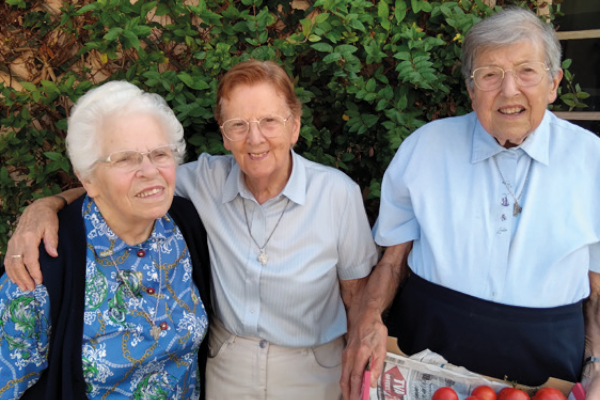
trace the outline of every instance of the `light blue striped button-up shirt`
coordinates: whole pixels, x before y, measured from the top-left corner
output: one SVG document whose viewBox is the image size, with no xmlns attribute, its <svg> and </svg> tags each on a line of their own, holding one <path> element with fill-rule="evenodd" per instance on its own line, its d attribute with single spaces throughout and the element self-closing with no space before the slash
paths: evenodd
<svg viewBox="0 0 600 400">
<path fill-rule="evenodd" d="M 474 113 L 464 116 L 434 121 L 421 128 L 404 141 L 385 174 L 382 186 L 382 199 L 379 218 L 374 229 L 377 244 L 388 246 L 415 240 L 408 260 L 411 269 L 424 279 L 476 297 L 504 304 L 531 307 L 552 307 L 577 302 L 589 294 L 588 270 L 600 271 L 600 139 L 590 132 L 558 118 L 547 110 L 540 125 L 519 147 L 506 149 L 484 130 Z M 523 207 L 521 215 L 513 216 L 514 198 L 503 182 L 500 170 L 517 198 L 523 192 L 519 202 Z"/>
<path fill-rule="evenodd" d="M 358 185 L 340 171 L 307 160 L 292 152 L 293 164 L 291 176 L 281 194 L 259 205 L 244 184 L 243 174 L 232 156 L 213 156 L 203 153 L 197 161 L 181 165 L 177 172 L 177 194 L 193 201 L 207 229 L 211 260 L 215 313 L 229 331 L 241 336 L 262 338 L 279 345 L 291 347 L 302 347 L 324 344 L 344 334 L 347 328 L 346 315 L 339 288 L 339 281 L 362 278 L 368 275 L 377 261 L 377 255 Z M 259 250 L 249 233 L 249 226 L 256 243 L 263 245 L 275 227 L 283 212 L 281 222 L 266 246 L 268 261 L 264 267 L 258 260 Z M 247 211 L 247 221 L 244 214 L 244 203 Z"/>
</svg>

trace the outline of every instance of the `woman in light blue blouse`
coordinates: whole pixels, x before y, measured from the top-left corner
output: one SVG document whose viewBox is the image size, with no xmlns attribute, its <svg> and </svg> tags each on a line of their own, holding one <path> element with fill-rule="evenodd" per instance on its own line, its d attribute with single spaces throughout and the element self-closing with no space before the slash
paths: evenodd
<svg viewBox="0 0 600 400">
<path fill-rule="evenodd" d="M 163 99 L 157 95 L 146 93 L 126 82 L 109 82 L 91 91 L 80 99 L 70 114 L 67 147 L 72 164 L 87 193 L 64 209 L 59 216 L 61 240 L 58 259 L 51 257 L 42 249 L 40 263 L 47 279 L 32 291 L 22 291 L 5 276 L 0 281 L 0 399 L 30 398 L 75 399 L 123 398 L 197 399 L 201 397 L 207 349 L 198 355 L 208 327 L 207 311 L 209 271 L 205 232 L 192 203 L 174 196 L 176 168 L 184 155 L 183 128 Z"/>
</svg>

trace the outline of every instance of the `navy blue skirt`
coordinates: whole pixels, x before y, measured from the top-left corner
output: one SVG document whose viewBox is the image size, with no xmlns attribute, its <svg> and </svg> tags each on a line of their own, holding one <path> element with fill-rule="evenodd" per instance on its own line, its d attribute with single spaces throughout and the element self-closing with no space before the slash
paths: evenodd
<svg viewBox="0 0 600 400">
<path fill-rule="evenodd" d="M 398 338 L 399 349 L 410 355 L 427 348 L 444 356 L 450 363 L 463 366 L 474 372 L 527 385 L 535 386 L 544 383 L 550 376 L 574 382 L 579 381 L 584 353 L 584 321 L 581 301 L 574 304 L 552 308 L 529 308 L 504 305 L 469 296 L 429 282 L 412 273 L 395 299 L 387 319 L 389 334 Z"/>
</svg>

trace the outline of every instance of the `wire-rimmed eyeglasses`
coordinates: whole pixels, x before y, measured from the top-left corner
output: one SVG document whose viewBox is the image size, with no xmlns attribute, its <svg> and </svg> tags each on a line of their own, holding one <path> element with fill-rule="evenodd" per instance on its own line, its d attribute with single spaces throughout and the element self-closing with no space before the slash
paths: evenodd
<svg viewBox="0 0 600 400">
<path fill-rule="evenodd" d="M 278 137 L 282 135 L 287 122 L 292 116 L 285 118 L 275 115 L 270 115 L 261 118 L 258 120 L 249 121 L 240 118 L 236 118 L 225 121 L 220 127 L 224 135 L 231 141 L 240 141 L 246 138 L 249 132 L 251 123 L 257 123 L 259 130 L 265 137 L 272 138 Z"/>
<path fill-rule="evenodd" d="M 519 86 L 526 87 L 530 87 L 539 84 L 546 73 L 549 69 L 544 62 L 526 62 L 516 66 L 511 70 L 505 70 L 496 66 L 487 66 L 478 68 L 473 71 L 471 77 L 478 88 L 483 91 L 489 91 L 497 89 L 501 86 L 506 74 L 510 72 Z"/>
<path fill-rule="evenodd" d="M 175 155 L 179 152 L 175 146 L 169 144 L 169 145 L 158 146 L 148 152 L 128 151 L 124 151 L 114 152 L 110 154 L 106 158 L 98 160 L 98 162 L 107 163 L 113 168 L 116 168 L 125 171 L 131 171 L 139 169 L 142 164 L 144 156 L 147 156 L 154 166 L 158 168 L 170 166 L 174 164 L 175 160 Z"/>
</svg>

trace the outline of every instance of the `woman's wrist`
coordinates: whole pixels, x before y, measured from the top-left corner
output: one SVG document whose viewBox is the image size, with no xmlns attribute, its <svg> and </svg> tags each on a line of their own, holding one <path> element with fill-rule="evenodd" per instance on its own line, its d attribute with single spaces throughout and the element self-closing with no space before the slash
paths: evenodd
<svg viewBox="0 0 600 400">
<path fill-rule="evenodd" d="M 55 194 L 57 195 L 53 195 L 53 197 L 56 197 L 62 200 L 63 204 L 62 208 L 60 209 L 67 207 L 69 203 L 68 203 L 67 199 L 63 196 L 59 194 Z"/>
</svg>

